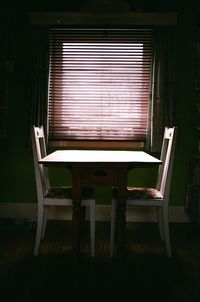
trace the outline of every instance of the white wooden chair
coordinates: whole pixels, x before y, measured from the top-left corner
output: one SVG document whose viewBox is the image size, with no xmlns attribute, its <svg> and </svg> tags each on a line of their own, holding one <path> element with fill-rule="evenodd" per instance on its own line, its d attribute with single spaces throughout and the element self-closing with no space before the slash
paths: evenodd
<svg viewBox="0 0 200 302">
<path fill-rule="evenodd" d="M 164 133 L 161 154 L 160 158 L 162 163 L 159 167 L 158 171 L 156 188 L 127 187 L 127 199 L 126 206 L 147 207 L 155 207 L 157 210 L 157 217 L 161 240 L 165 242 L 166 249 L 168 257 L 172 257 L 170 242 L 169 230 L 168 211 L 169 197 L 171 181 L 172 170 L 174 158 L 177 129 L 176 127 L 168 128 L 166 126 Z M 113 188 L 113 194 L 111 208 L 111 250 L 110 255 L 113 256 L 114 248 L 115 225 L 116 215 L 116 209 L 117 205 L 116 192 L 117 188 Z"/>
<path fill-rule="evenodd" d="M 37 127 L 33 126 L 31 130 L 32 130 L 32 145 L 34 162 L 35 176 L 37 192 L 37 225 L 35 243 L 33 255 L 38 255 L 40 245 L 41 241 L 44 237 L 48 218 L 48 209 L 50 205 L 59 206 L 72 206 L 72 187 L 51 187 L 49 178 L 48 173 L 48 168 L 38 162 L 42 157 L 46 156 L 46 146 L 43 127 Z M 95 204 L 94 193 L 92 188 L 85 188 L 82 193 L 82 197 L 81 206 L 89 206 L 90 214 L 90 229 L 91 251 L 91 256 L 94 257 L 95 253 Z"/>
</svg>

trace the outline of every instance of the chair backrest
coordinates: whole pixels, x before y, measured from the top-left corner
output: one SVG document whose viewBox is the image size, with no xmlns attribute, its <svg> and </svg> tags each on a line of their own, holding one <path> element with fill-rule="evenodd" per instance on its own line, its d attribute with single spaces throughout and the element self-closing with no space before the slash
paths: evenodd
<svg viewBox="0 0 200 302">
<path fill-rule="evenodd" d="M 43 126 L 39 127 L 33 126 L 31 130 L 32 146 L 34 163 L 35 175 L 37 191 L 38 199 L 40 200 L 44 195 L 50 187 L 49 182 L 48 172 L 48 168 L 43 166 L 43 164 L 40 164 L 38 161 L 45 156 L 46 156 L 46 146 L 44 134 Z"/>
<path fill-rule="evenodd" d="M 156 189 L 160 191 L 164 198 L 168 200 L 169 198 L 170 189 L 172 172 L 173 165 L 174 159 L 175 149 L 177 132 L 177 128 L 175 127 L 170 128 L 166 127 L 165 127 L 163 140 L 160 159 L 161 159 L 162 163 L 159 168 L 158 173 L 158 177 Z"/>
</svg>

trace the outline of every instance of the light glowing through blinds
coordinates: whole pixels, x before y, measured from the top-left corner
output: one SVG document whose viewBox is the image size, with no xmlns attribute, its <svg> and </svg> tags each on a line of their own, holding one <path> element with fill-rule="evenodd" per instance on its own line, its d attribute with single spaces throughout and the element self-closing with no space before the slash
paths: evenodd
<svg viewBox="0 0 200 302">
<path fill-rule="evenodd" d="M 50 134 L 53 138 L 62 139 L 66 138 L 71 139 L 124 140 L 145 140 L 147 131 L 148 113 L 149 108 L 151 48 L 149 34 L 147 36 L 141 34 L 132 40 L 128 34 L 128 41 L 121 40 L 118 36 L 113 39 L 107 39 L 103 42 L 96 38 L 95 41 L 67 41 L 67 39 L 61 39 L 57 45 L 52 42 L 51 53 L 50 86 L 50 97 L 49 116 Z"/>
</svg>

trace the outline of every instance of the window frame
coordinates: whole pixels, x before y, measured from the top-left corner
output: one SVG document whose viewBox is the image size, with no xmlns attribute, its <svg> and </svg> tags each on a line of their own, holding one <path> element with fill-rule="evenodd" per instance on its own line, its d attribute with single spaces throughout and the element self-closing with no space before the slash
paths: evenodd
<svg viewBox="0 0 200 302">
<path fill-rule="evenodd" d="M 58 140 L 50 138 L 49 141 L 50 146 L 70 148 L 99 148 L 108 149 L 106 148 L 117 149 L 143 149 L 145 145 L 145 140 L 141 140 L 137 141 L 138 140 L 94 140 L 96 139 L 91 140 L 83 139 L 84 140 L 76 139 L 65 139 L 67 140 L 58 139 Z M 151 89 L 149 85 L 149 105 L 147 106 L 150 106 L 150 93 Z M 151 78 L 151 71 L 150 69 L 149 80 L 149 84 L 150 86 Z M 131 27 L 126 30 L 130 30 L 137 29 L 136 27 Z M 149 26 L 145 28 L 151 31 L 152 27 Z M 152 61 L 152 48 L 151 51 L 151 57 L 150 61 Z M 146 139 L 147 139 L 148 132 L 147 131 Z M 123 26 L 120 29 L 124 30 Z M 74 30 L 74 28 L 69 28 L 73 30 Z M 99 30 L 98 26 L 96 29 Z M 77 27 L 75 28 L 77 31 Z M 144 30 L 144 25 L 143 28 Z"/>
</svg>

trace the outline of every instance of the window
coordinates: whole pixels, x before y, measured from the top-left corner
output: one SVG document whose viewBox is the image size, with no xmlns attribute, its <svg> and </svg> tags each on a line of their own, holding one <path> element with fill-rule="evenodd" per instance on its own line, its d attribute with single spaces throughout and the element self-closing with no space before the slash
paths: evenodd
<svg viewBox="0 0 200 302">
<path fill-rule="evenodd" d="M 49 136 L 51 140 L 91 140 L 114 141 L 145 141 L 147 134 L 147 130 L 149 110 L 151 58 L 151 29 L 119 30 L 120 29 L 95 30 L 79 30 L 59 29 L 53 28 L 50 33 L 50 70 L 49 93 Z"/>
</svg>

